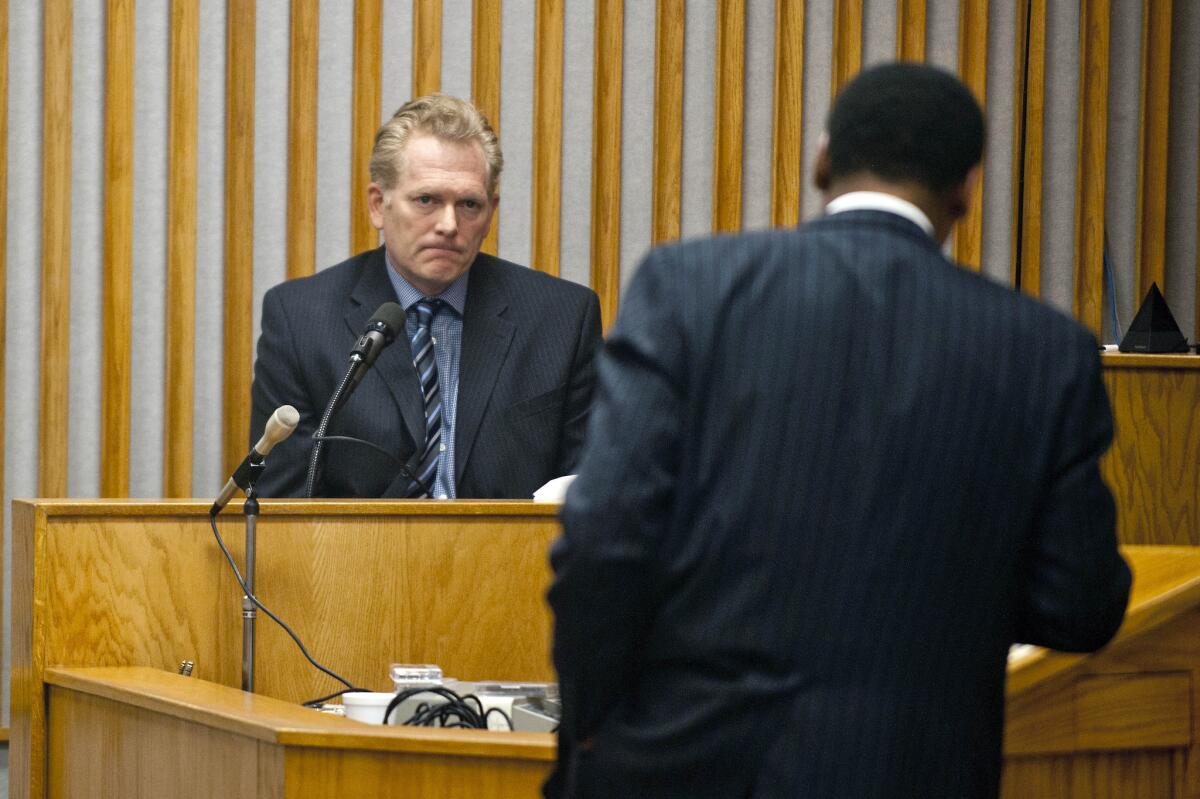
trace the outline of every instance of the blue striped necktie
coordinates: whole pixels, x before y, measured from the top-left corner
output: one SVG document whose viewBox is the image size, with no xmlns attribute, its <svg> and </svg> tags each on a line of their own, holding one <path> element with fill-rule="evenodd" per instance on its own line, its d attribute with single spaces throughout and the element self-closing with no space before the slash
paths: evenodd
<svg viewBox="0 0 1200 799">
<path fill-rule="evenodd" d="M 426 298 L 418 301 L 415 305 L 419 325 L 411 341 L 413 360 L 422 390 L 426 421 L 426 433 L 425 444 L 416 473 L 422 483 L 431 488 L 437 473 L 442 438 L 440 389 L 432 333 L 432 321 L 444 301 Z M 412 486 L 409 496 L 415 497 L 427 495 L 421 485 Z"/>
</svg>

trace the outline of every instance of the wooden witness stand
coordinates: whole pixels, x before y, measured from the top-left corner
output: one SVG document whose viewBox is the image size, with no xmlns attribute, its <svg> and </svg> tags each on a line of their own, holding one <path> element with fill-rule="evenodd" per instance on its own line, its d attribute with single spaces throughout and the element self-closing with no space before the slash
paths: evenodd
<svg viewBox="0 0 1200 799">
<path fill-rule="evenodd" d="M 208 527 L 207 503 L 41 500 L 14 503 L 14 556 L 10 796 L 145 796 L 280 797 L 373 795 L 506 797 L 535 795 L 555 753 L 552 735 L 378 728 L 320 714 L 297 705 L 341 687 L 309 665 L 282 631 L 260 614 L 257 641 L 256 695 L 241 693 L 241 594 Z M 264 604 L 290 624 L 320 662 L 364 688 L 391 690 L 387 667 L 391 662 L 434 663 L 460 679 L 551 681 L 550 616 L 542 596 L 549 577 L 546 550 L 557 530 L 556 507 L 523 502 L 263 501 L 258 525 L 257 590 Z M 233 502 L 219 518 L 221 533 L 240 564 L 243 545 L 240 505 Z M 174 674 L 184 659 L 196 662 L 191 679 Z M 74 667 L 150 667 L 93 671 Z"/>
</svg>

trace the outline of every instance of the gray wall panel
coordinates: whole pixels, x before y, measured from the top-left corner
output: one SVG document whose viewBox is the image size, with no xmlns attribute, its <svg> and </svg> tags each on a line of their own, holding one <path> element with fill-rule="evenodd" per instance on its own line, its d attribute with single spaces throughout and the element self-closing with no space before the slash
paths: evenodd
<svg viewBox="0 0 1200 799">
<path fill-rule="evenodd" d="M 1079 62 L 1079 11 L 1068 4 L 1047 4 L 1047 21 L 1045 63 L 1044 142 L 1041 241 L 1041 297 L 1070 314 L 1073 308 L 1075 215 Z"/>
<path fill-rule="evenodd" d="M 1141 9 L 1133 3 L 1118 3 L 1113 5 L 1109 59 L 1107 155 L 1105 222 L 1106 238 L 1113 284 L 1106 283 L 1103 318 L 1104 342 L 1117 343 L 1128 325 L 1141 298 L 1136 295 L 1137 200 L 1140 153 L 1140 125 L 1139 112 L 1142 16 Z M 1111 298 L 1115 287 L 1119 328 L 1114 328 Z"/>
<path fill-rule="evenodd" d="M 1014 118 L 1014 43 L 1016 34 L 1016 17 L 1010 3 L 992 3 L 989 10 L 986 108 L 987 122 L 987 138 L 984 165 L 983 209 L 984 213 L 981 264 L 982 273 L 1006 285 L 1011 283 L 1012 235 L 1012 169 Z"/>
<path fill-rule="evenodd" d="M 290 44 L 290 24 L 288 0 L 259 0 L 256 7 L 255 54 L 254 215 L 253 334 L 256 341 L 260 328 L 262 295 L 286 277 L 286 269 L 288 110 L 288 93 L 279 89 L 288 85 Z M 348 211 L 343 207 L 338 214 L 339 219 L 347 219 Z M 330 264 L 321 262 L 318 249 L 316 269 Z"/>
<path fill-rule="evenodd" d="M 773 3 L 747 3 L 745 86 L 742 229 L 762 229 L 770 226 L 770 208 L 771 192 L 774 76 L 775 64 L 775 9 Z"/>
<path fill-rule="evenodd" d="M 223 339 L 225 147 L 226 6 L 219 2 L 204 2 L 200 8 L 197 157 L 197 203 L 195 364 L 193 414 L 193 495 L 205 497 L 215 495 L 226 477 L 222 472 Z"/>
<path fill-rule="evenodd" d="M 354 4 L 324 1 L 320 5 L 319 67 L 318 88 L 316 268 L 321 269 L 340 262 L 350 256 L 350 183 L 352 116 L 353 46 Z"/>
<path fill-rule="evenodd" d="M 926 19 L 926 58 L 928 62 L 957 73 L 958 69 L 958 48 L 959 0 L 927 0 Z"/>
<path fill-rule="evenodd" d="M 1166 215 L 1166 294 L 1172 312 L 1185 336 L 1194 343 L 1197 338 L 1196 319 L 1200 312 L 1196 305 L 1198 254 L 1198 193 L 1200 189 L 1200 59 L 1200 2 L 1176 2 L 1174 6 L 1172 37 L 1172 58 L 1167 210 Z"/>
<path fill-rule="evenodd" d="M 716 37 L 715 2 L 687 2 L 684 62 L 681 223 L 681 234 L 684 238 L 707 234 L 712 230 L 712 174 L 714 110 L 715 51 Z"/>
<path fill-rule="evenodd" d="M 410 0 L 387 0 L 383 5 L 381 121 L 386 120 L 404 103 L 412 97 L 412 6 Z"/>
<path fill-rule="evenodd" d="M 135 58 L 132 324 L 130 497 L 162 497 L 165 353 L 163 332 L 165 316 L 167 209 L 170 20 L 168 4 L 140 3 L 136 6 Z"/>
<path fill-rule="evenodd" d="M 897 48 L 897 17 L 896 0 L 863 0 L 863 57 L 862 62 L 864 66 L 895 60 Z"/>
<path fill-rule="evenodd" d="M 654 124 L 654 87 L 656 12 L 654 3 L 626 3 L 623 24 L 623 63 L 620 249 L 620 282 L 622 289 L 627 285 L 639 261 L 649 248 L 652 235 L 652 207 Z"/>
<path fill-rule="evenodd" d="M 102 0 L 75 0 L 73 28 L 71 226 L 70 377 L 68 443 L 68 495 L 89 498 L 99 494 L 100 456 L 100 419 L 103 295 L 103 260 L 104 70 L 96 67 L 104 62 L 104 10 Z"/>
<path fill-rule="evenodd" d="M 472 0 L 443 0 L 441 70 L 441 92 L 463 98 L 471 98 L 472 52 Z"/>
<path fill-rule="evenodd" d="M 534 52 L 534 0 L 505 0 L 501 24 L 501 78 L 500 139 L 505 158 L 505 166 L 501 178 L 498 250 L 501 257 L 528 266 L 531 249 L 530 232 L 532 161 L 533 56 Z"/>
<path fill-rule="evenodd" d="M 800 220 L 810 219 L 823 213 L 823 198 L 812 182 L 812 168 L 826 124 L 832 84 L 832 51 L 833 19 L 831 3 L 806 3 L 804 42 L 802 142 L 801 201 Z"/>
<path fill-rule="evenodd" d="M 566 0 L 564 8 L 564 71 L 560 275 L 583 285 L 590 285 L 590 243 L 593 93 L 594 13 L 592 0 Z"/>
<path fill-rule="evenodd" d="M 38 396 L 38 358 L 17 355 L 39 352 L 39 302 L 41 255 L 41 159 L 42 19 L 40 3 L 16 3 L 9 6 L 9 64 L 7 181 L 6 302 L 5 329 L 7 353 L 5 360 L 4 490 L 2 514 L 4 518 L 3 557 L 3 597 L 11 597 L 11 501 L 15 498 L 27 498 L 37 496 Z M 5 726 L 9 723 L 10 634 L 3 634 L 3 677 L 0 686 Z M 11 601 L 3 601 L 3 631 L 11 631 Z"/>
</svg>

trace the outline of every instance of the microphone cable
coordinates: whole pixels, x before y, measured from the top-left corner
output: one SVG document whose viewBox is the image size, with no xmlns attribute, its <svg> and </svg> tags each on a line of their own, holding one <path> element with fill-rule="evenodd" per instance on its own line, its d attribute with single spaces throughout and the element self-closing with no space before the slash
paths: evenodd
<svg viewBox="0 0 1200 799">
<path fill-rule="evenodd" d="M 400 474 L 415 484 L 428 496 L 432 496 L 432 488 L 424 481 L 419 478 L 406 463 L 383 447 L 371 441 L 350 436 L 340 435 L 319 435 L 315 432 L 312 437 L 315 442 L 322 443 L 328 441 L 338 441 L 363 445 L 375 450 L 386 457 L 398 466 Z"/>
<path fill-rule="evenodd" d="M 216 514 L 210 512 L 209 519 L 211 528 L 218 545 L 231 569 L 238 584 L 247 598 L 260 610 L 282 628 L 295 643 L 304 657 L 317 669 L 346 686 L 347 691 L 362 691 L 347 680 L 315 660 L 294 631 L 281 619 L 261 602 L 256 595 L 249 590 L 240 571 L 219 532 L 216 522 Z"/>
</svg>

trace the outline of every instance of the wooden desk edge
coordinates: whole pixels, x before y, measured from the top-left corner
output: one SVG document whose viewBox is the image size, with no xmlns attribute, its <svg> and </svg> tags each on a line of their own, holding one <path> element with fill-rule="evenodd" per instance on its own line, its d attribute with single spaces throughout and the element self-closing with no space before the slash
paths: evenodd
<svg viewBox="0 0 1200 799">
<path fill-rule="evenodd" d="M 1102 352 L 1100 361 L 1105 369 L 1118 368 L 1128 368 L 1143 369 L 1154 368 L 1179 369 L 1200 368 L 1200 356 L 1191 353 L 1167 354 L 1149 354 L 1110 352 Z"/>
<path fill-rule="evenodd" d="M 260 499 L 261 516 L 391 516 L 412 517 L 435 516 L 526 516 L 540 518 L 556 517 L 561 506 L 555 503 L 536 503 L 531 500 L 442 500 L 336 499 L 309 500 L 301 499 Z M 84 516 L 113 517 L 135 515 L 143 517 L 184 516 L 207 516 L 212 503 L 208 500 L 193 499 L 133 500 L 114 499 L 18 498 L 12 500 L 14 505 L 28 505 L 45 517 L 65 517 Z M 230 502 L 219 518 L 241 519 L 241 499 Z"/>
<path fill-rule="evenodd" d="M 46 685 L 102 698 L 279 745 L 379 751 L 413 754 L 437 754 L 551 762 L 555 757 L 555 740 L 552 734 L 377 726 L 333 716 L 265 696 L 250 694 L 230 687 L 146 667 L 106 667 L 92 668 L 52 667 L 45 670 Z"/>
<path fill-rule="evenodd" d="M 1121 627 L 1106 649 L 1127 642 L 1200 605 L 1200 547 L 1140 545 L 1121 547 L 1135 571 L 1134 594 Z M 1040 648 L 1009 662 L 1005 695 L 1012 697 L 1050 678 L 1079 666 L 1088 658 L 1089 654 L 1057 652 Z M 1172 578 L 1165 590 L 1152 590 L 1148 596 L 1139 596 L 1136 571 L 1137 562 L 1144 557 L 1167 558 L 1196 561 L 1197 569 Z"/>
</svg>

